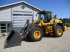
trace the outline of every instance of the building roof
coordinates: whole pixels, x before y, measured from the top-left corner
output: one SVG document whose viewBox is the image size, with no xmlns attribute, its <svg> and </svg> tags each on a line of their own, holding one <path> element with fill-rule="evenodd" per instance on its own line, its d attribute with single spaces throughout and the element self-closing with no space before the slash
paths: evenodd
<svg viewBox="0 0 70 52">
<path fill-rule="evenodd" d="M 24 3 L 40 11 L 42 11 L 42 10 L 28 3 L 24 1 L 19 1 L 21 2 L 17 2 L 5 5 L 1 6 L 0 7 L 1 8 L 7 7 L 10 6 L 17 4 Z"/>
</svg>

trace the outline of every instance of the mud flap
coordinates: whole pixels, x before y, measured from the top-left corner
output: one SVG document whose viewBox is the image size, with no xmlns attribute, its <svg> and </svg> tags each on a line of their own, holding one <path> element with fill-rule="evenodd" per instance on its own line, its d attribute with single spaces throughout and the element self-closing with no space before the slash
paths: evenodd
<svg viewBox="0 0 70 52">
<path fill-rule="evenodd" d="M 6 48 L 16 46 L 20 46 L 21 44 L 22 39 L 20 33 L 18 32 L 16 32 L 12 30 L 8 37 L 6 39 L 4 44 L 4 48 Z"/>
</svg>

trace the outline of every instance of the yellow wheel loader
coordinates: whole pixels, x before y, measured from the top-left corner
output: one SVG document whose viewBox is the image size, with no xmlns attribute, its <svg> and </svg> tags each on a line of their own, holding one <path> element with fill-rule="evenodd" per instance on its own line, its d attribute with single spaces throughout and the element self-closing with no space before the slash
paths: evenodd
<svg viewBox="0 0 70 52">
<path fill-rule="evenodd" d="M 27 23 L 26 23 L 27 25 L 24 28 L 22 28 L 22 30 L 20 32 L 16 32 L 16 31 L 12 30 L 12 32 L 10 33 L 10 35 L 7 37 L 7 42 L 9 42 L 12 39 L 16 40 L 17 42 L 18 40 L 16 40 L 16 38 L 12 38 L 13 36 L 17 36 L 18 38 L 17 39 L 19 39 L 19 37 L 20 37 L 20 39 L 28 38 L 30 41 L 40 41 L 45 34 L 47 36 L 49 34 L 49 35 L 52 35 L 56 37 L 61 37 L 63 35 L 63 32 L 66 30 L 66 26 L 62 23 L 62 21 L 58 19 L 55 19 L 56 16 L 52 17 L 52 12 L 51 11 L 40 11 L 40 12 L 38 12 L 37 16 L 38 16 L 38 20 L 37 21 L 34 21 L 32 23 L 29 23 L 29 20 L 27 20 Z M 20 36 L 19 36 L 20 35 Z"/>
</svg>

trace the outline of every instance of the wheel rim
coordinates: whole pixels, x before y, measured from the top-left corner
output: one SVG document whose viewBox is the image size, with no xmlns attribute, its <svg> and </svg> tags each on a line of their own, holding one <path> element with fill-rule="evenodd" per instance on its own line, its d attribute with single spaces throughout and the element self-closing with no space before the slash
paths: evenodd
<svg viewBox="0 0 70 52">
<path fill-rule="evenodd" d="M 37 29 L 34 33 L 34 37 L 36 38 L 40 38 L 41 34 L 42 33 L 38 30 Z"/>
<path fill-rule="evenodd" d="M 57 29 L 57 32 L 60 37 L 62 34 L 62 29 Z"/>
</svg>

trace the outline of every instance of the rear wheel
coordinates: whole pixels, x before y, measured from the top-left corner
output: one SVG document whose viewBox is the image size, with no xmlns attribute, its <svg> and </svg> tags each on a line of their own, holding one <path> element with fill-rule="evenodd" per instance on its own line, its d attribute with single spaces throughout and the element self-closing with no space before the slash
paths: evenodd
<svg viewBox="0 0 70 52">
<path fill-rule="evenodd" d="M 61 26 L 59 25 L 57 25 L 53 30 L 53 32 L 54 36 L 59 37 L 61 37 L 63 34 L 63 30 Z"/>
<path fill-rule="evenodd" d="M 28 36 L 31 41 L 38 41 L 42 39 L 43 32 L 42 32 L 41 28 L 37 27 L 33 27 L 35 28 L 31 28 L 31 29 Z"/>
</svg>

